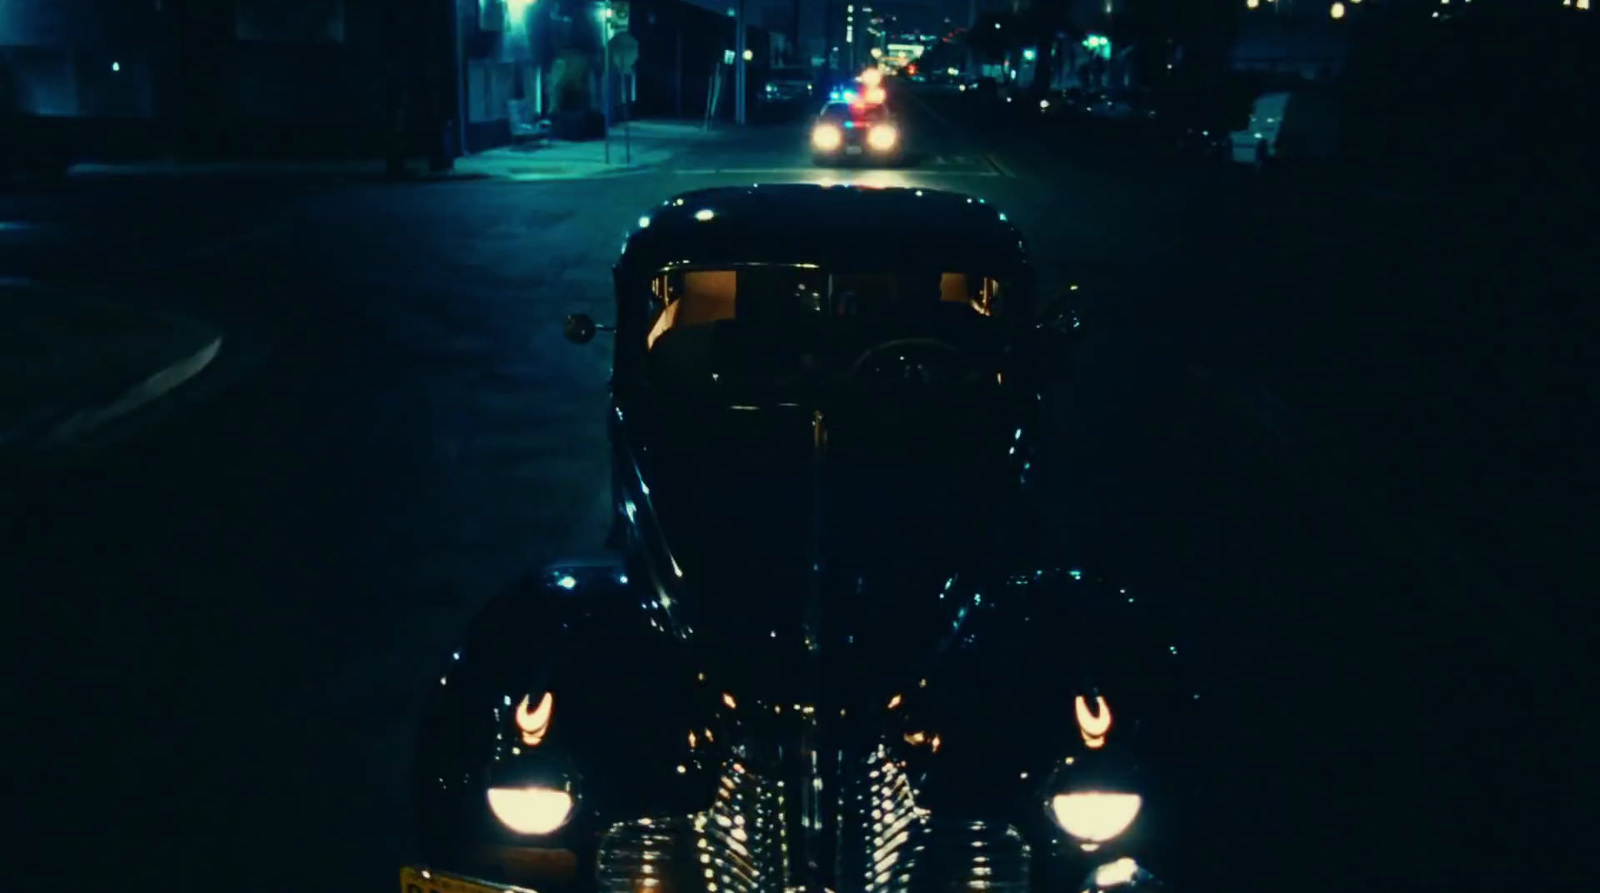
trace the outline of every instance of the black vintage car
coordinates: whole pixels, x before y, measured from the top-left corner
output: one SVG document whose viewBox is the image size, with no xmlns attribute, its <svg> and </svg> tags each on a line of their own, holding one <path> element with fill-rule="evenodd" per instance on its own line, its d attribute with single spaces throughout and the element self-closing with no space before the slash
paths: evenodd
<svg viewBox="0 0 1600 893">
<path fill-rule="evenodd" d="M 570 316 L 566 335 L 581 344 L 606 331 L 614 353 L 610 424 L 616 521 L 612 557 L 556 564 L 493 601 L 449 660 L 430 701 L 418 741 L 415 788 L 420 860 L 402 871 L 403 890 L 555 889 L 719 893 L 926 890 L 1074 891 L 1144 885 L 1186 858 L 1180 805 L 1191 800 L 1180 732 L 1196 695 L 1173 642 L 1126 591 L 1040 554 L 1032 534 L 1041 516 L 1029 498 L 1040 387 L 1060 377 L 1077 332 L 1075 313 L 1060 303 L 1037 309 L 1030 260 L 1020 232 L 982 199 L 931 190 L 765 185 L 686 192 L 640 218 L 615 269 L 616 325 Z M 873 221 L 903 221 L 889 240 Z"/>
</svg>

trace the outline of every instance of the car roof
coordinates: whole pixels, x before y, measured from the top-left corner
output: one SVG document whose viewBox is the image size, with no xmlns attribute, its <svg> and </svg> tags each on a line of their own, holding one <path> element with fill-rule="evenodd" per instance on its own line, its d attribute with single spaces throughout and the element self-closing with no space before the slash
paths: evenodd
<svg viewBox="0 0 1600 893">
<path fill-rule="evenodd" d="M 670 266 L 765 263 L 812 264 L 835 270 L 915 269 L 936 266 L 946 272 L 979 272 L 998 277 L 1017 277 L 1030 271 L 1026 245 L 1020 232 L 1002 213 L 979 198 L 945 190 L 813 184 L 757 184 L 744 187 L 723 187 L 690 191 L 667 200 L 642 218 L 627 240 L 621 265 L 645 275 Z"/>
</svg>

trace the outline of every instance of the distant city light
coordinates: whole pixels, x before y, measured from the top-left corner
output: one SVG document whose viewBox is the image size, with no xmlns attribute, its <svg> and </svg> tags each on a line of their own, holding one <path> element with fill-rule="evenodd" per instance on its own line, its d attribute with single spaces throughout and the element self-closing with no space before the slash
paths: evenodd
<svg viewBox="0 0 1600 893">
<path fill-rule="evenodd" d="M 1028 48 L 1023 51 L 1023 59 L 1026 61 L 1034 61 L 1036 58 L 1036 50 L 1032 48 Z"/>
<path fill-rule="evenodd" d="M 747 49 L 743 51 L 743 57 L 745 61 L 749 61 L 753 60 L 753 50 Z"/>
<path fill-rule="evenodd" d="M 1248 8 L 1253 9 L 1258 8 L 1260 4 L 1260 0 L 1246 0 L 1246 4 Z"/>
<path fill-rule="evenodd" d="M 1341 19 L 1345 16 L 1346 10 L 1343 2 L 1334 2 L 1330 9 L 1330 16 L 1334 19 Z"/>
<path fill-rule="evenodd" d="M 113 61 L 110 66 L 112 72 L 120 72 L 120 63 L 116 61 Z"/>
</svg>

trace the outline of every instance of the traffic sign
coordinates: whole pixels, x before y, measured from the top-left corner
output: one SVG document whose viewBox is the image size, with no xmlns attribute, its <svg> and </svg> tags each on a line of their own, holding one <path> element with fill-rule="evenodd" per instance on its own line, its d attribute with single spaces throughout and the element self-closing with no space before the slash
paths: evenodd
<svg viewBox="0 0 1600 893">
<path fill-rule="evenodd" d="M 627 32 L 629 26 L 630 6 L 628 0 L 607 0 L 608 24 L 613 33 Z"/>
</svg>

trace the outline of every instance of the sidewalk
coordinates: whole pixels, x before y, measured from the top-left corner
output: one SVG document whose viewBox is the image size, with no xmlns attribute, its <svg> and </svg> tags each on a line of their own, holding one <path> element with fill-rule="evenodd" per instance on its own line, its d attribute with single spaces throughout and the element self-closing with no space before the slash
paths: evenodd
<svg viewBox="0 0 1600 893">
<path fill-rule="evenodd" d="M 531 143 L 502 147 L 458 158 L 451 172 L 427 172 L 425 162 L 412 161 L 408 180 L 500 179 L 516 180 L 579 179 L 635 173 L 659 167 L 687 148 L 722 135 L 718 130 L 704 131 L 699 121 L 643 120 L 613 125 L 607 158 L 607 141 Z M 249 178 L 388 180 L 383 159 L 311 161 L 230 161 L 208 162 L 161 159 L 126 163 L 85 163 L 74 165 L 69 173 L 72 179 L 163 178 L 206 179 Z"/>
<path fill-rule="evenodd" d="M 456 160 L 456 172 L 463 174 L 513 180 L 574 179 L 638 173 L 663 166 L 690 147 L 723 137 L 724 133 L 714 129 L 706 132 L 698 122 L 647 120 L 613 125 L 608 149 L 607 141 L 570 142 L 554 141 L 543 144 L 523 144 L 494 149 Z"/>
<path fill-rule="evenodd" d="M 221 349 L 222 334 L 208 326 L 182 318 L 136 310 L 84 296 L 25 287 L 0 287 L 0 450 L 63 447 L 85 442 L 106 426 L 158 400 L 205 369 Z"/>
</svg>

